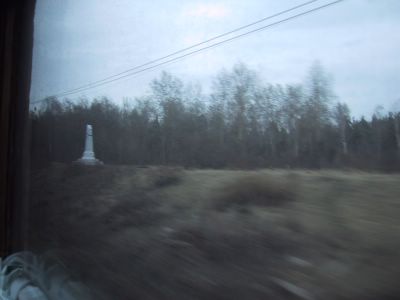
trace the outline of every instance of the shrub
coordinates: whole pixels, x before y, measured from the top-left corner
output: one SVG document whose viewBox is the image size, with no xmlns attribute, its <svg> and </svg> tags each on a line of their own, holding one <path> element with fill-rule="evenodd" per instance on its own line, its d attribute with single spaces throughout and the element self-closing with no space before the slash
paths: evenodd
<svg viewBox="0 0 400 300">
<path fill-rule="evenodd" d="M 204 216 L 206 222 L 193 223 L 189 224 L 185 223 L 176 228 L 170 236 L 171 240 L 182 242 L 182 246 L 190 245 L 194 254 L 199 251 L 198 255 L 210 261 L 221 263 L 248 263 L 255 260 L 260 259 L 265 262 L 269 258 L 278 259 L 281 254 L 289 252 L 294 249 L 297 251 L 299 247 L 296 245 L 291 231 L 274 222 L 267 220 L 259 220 L 250 216 L 244 217 L 235 212 L 212 213 L 208 212 Z"/>
<path fill-rule="evenodd" d="M 108 210 L 103 216 L 103 220 L 110 229 L 115 231 L 131 226 L 149 226 L 157 223 L 162 216 L 162 214 L 159 208 L 159 203 L 158 199 L 150 197 L 142 191 L 133 188 L 128 192 L 123 194 L 118 197 L 115 205 Z"/>
<path fill-rule="evenodd" d="M 159 167 L 151 169 L 148 174 L 149 178 L 149 179 L 154 187 L 163 187 L 176 184 L 180 182 L 182 178 L 182 169 L 177 167 L 166 167 L 162 166 L 164 167 Z"/>
<path fill-rule="evenodd" d="M 272 178 L 266 175 L 252 175 L 250 176 L 242 177 L 231 183 L 226 185 L 215 200 L 215 208 L 222 210 L 234 206 L 238 207 L 242 210 L 244 206 L 252 205 L 261 206 L 267 206 L 274 207 L 283 205 L 294 200 L 295 196 L 295 185 L 287 178 Z"/>
</svg>

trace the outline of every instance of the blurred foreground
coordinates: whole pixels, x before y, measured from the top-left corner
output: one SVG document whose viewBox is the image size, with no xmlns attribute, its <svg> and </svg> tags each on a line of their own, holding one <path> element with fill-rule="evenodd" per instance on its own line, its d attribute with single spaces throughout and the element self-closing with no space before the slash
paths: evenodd
<svg viewBox="0 0 400 300">
<path fill-rule="evenodd" d="M 400 299 L 400 239 L 400 176 L 357 172 L 264 170 L 259 171 L 201 170 L 185 170 L 178 168 L 157 167 L 141 168 L 117 166 L 84 167 L 55 164 L 50 168 L 32 173 L 31 192 L 30 248 L 38 253 L 51 252 L 60 258 L 75 276 L 92 289 L 98 299 Z"/>
</svg>

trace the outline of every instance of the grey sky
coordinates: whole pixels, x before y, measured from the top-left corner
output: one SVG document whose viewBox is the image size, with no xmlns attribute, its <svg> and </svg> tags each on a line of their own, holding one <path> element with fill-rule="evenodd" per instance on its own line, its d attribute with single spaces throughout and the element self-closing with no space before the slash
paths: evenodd
<svg viewBox="0 0 400 300">
<path fill-rule="evenodd" d="M 231 68 L 236 62 L 242 62 L 260 73 L 263 80 L 273 83 L 301 83 L 313 61 L 319 60 L 334 79 L 333 87 L 339 100 L 348 103 L 354 116 L 370 115 L 379 103 L 388 109 L 400 96 L 399 72 L 400 68 L 400 0 L 347 0 L 334 6 L 229 43 L 148 72 L 69 97 L 73 98 L 83 96 L 90 98 L 106 95 L 119 103 L 123 97 L 133 98 L 144 94 L 148 89 L 148 83 L 163 70 L 170 72 L 184 80 L 198 82 L 207 90 L 213 77 L 223 68 Z M 37 0 L 31 98 L 35 100 L 73 88 L 100 79 L 162 56 L 301 3 L 306 0 L 224 0 L 202 1 L 154 0 L 150 1 L 118 0 Z M 309 8 L 330 2 L 326 0 L 320 0 Z"/>
</svg>

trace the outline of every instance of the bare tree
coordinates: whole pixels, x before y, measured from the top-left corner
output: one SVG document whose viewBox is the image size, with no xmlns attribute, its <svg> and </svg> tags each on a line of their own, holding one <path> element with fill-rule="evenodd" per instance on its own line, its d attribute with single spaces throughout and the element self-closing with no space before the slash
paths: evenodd
<svg viewBox="0 0 400 300">
<path fill-rule="evenodd" d="M 335 107 L 333 112 L 333 116 L 337 124 L 339 132 L 341 144 L 342 146 L 342 152 L 345 156 L 346 155 L 348 154 L 348 150 L 347 139 L 346 129 L 350 121 L 350 111 L 347 105 L 348 104 L 338 102 Z"/>
<path fill-rule="evenodd" d="M 283 113 L 285 126 L 289 134 L 291 140 L 293 156 L 297 159 L 299 155 L 299 121 L 301 117 L 303 108 L 303 99 L 304 97 L 302 88 L 300 85 L 294 86 L 288 85 L 286 88 L 286 94 L 283 101 L 282 105 L 282 109 Z"/>
<path fill-rule="evenodd" d="M 397 148 L 399 159 L 400 157 L 400 99 L 398 99 L 393 105 L 393 119 L 395 131 L 395 135 Z"/>
</svg>

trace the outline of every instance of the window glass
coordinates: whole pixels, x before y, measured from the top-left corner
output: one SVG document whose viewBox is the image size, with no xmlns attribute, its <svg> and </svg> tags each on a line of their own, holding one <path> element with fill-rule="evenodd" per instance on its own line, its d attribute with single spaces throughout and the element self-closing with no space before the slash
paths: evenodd
<svg viewBox="0 0 400 300">
<path fill-rule="evenodd" d="M 38 0 L 36 7 L 31 97 L 30 101 L 31 153 L 29 251 L 60 266 L 71 286 L 76 285 L 96 299 L 338 299 L 394 299 L 400 296 L 398 281 L 400 274 L 399 232 L 400 192 L 400 86 L 398 82 L 400 39 L 400 3 L 394 0 L 380 1 L 227 1 L 114 1 Z M 44 268 L 45 278 L 60 278 Z"/>
</svg>

